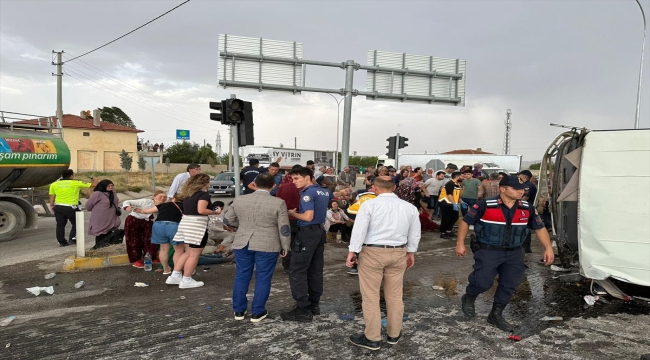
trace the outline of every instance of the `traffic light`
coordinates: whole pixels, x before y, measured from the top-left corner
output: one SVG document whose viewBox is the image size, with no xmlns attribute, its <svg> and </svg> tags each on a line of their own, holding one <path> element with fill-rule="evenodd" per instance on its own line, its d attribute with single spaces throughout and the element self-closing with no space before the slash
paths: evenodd
<svg viewBox="0 0 650 360">
<path fill-rule="evenodd" d="M 253 118 L 253 114 L 252 103 L 245 101 L 241 101 L 242 105 L 242 122 L 238 126 L 239 146 L 254 145 Z"/>
<path fill-rule="evenodd" d="M 399 142 L 398 146 L 400 150 L 401 149 L 406 147 L 409 145 L 405 142 L 409 140 L 408 138 L 400 136 L 399 138 Z"/>
<path fill-rule="evenodd" d="M 223 110 L 224 101 L 219 101 L 221 102 L 210 102 L 209 105 L 210 109 L 219 111 L 221 113 L 210 113 L 210 119 L 214 121 L 217 121 L 222 122 L 223 117 L 222 108 Z"/>
<path fill-rule="evenodd" d="M 387 139 L 388 143 L 388 146 L 385 146 L 388 148 L 388 152 L 385 154 L 391 159 L 396 159 L 396 136 L 392 136 Z"/>
<path fill-rule="evenodd" d="M 230 98 L 224 101 L 225 105 L 222 110 L 223 116 L 222 124 L 227 125 L 236 125 L 241 123 L 244 119 L 244 100 Z"/>
</svg>

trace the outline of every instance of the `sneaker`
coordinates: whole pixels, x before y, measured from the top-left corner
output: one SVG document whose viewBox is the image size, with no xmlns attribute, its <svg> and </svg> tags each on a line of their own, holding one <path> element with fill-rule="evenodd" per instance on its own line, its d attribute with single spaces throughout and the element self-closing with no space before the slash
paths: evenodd
<svg viewBox="0 0 650 360">
<path fill-rule="evenodd" d="M 358 275 L 358 269 L 356 268 L 349 268 L 347 271 L 348 274 L 353 275 Z"/>
<path fill-rule="evenodd" d="M 133 263 L 132 264 L 133 267 L 138 268 L 144 268 L 144 264 L 143 261 L 137 260 L 139 261 L 137 261 Z"/>
<path fill-rule="evenodd" d="M 176 277 L 168 276 L 165 282 L 165 283 L 169 285 L 178 285 L 180 284 L 182 280 L 182 276 Z"/>
<path fill-rule="evenodd" d="M 281 313 L 282 320 L 287 321 L 310 322 L 313 320 L 313 315 L 310 309 L 301 308 L 297 306 L 293 306 L 295 307 L 289 312 Z"/>
<path fill-rule="evenodd" d="M 371 350 L 378 350 L 381 348 L 380 341 L 372 341 L 367 339 L 365 335 L 366 334 L 360 333 L 362 334 L 352 335 L 349 337 L 349 341 L 355 345 L 361 347 Z"/>
<path fill-rule="evenodd" d="M 265 319 L 268 315 L 268 311 L 263 312 L 265 313 L 259 314 L 253 314 L 250 321 L 254 323 L 260 322 L 261 320 Z"/>
<path fill-rule="evenodd" d="M 204 282 L 200 281 L 197 281 L 191 278 L 190 279 L 189 281 L 180 281 L 179 286 L 180 289 L 196 288 L 204 285 Z"/>
<path fill-rule="evenodd" d="M 393 337 L 387 336 L 387 343 L 393 345 L 397 344 L 397 343 L 402 337 L 402 333 L 401 330 L 399 334 L 397 337 Z"/>
<path fill-rule="evenodd" d="M 242 312 L 235 312 L 234 314 L 235 320 L 244 320 L 246 313 L 246 311 Z"/>
<path fill-rule="evenodd" d="M 63 242 L 59 243 L 60 248 L 61 247 L 64 247 L 70 245 L 70 243 L 66 242 Z"/>
</svg>

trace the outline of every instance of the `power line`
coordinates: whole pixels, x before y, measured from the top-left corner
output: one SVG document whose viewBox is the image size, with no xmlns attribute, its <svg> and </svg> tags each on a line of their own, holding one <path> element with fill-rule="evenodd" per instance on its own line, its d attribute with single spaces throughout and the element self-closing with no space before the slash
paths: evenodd
<svg viewBox="0 0 650 360">
<path fill-rule="evenodd" d="M 75 57 L 67 61 L 69 62 L 84 56 L 102 48 L 128 35 L 151 23 L 169 13 L 173 11 L 186 3 L 190 1 L 191 0 L 186 0 L 186 1 L 180 4 L 159 16 L 142 25 L 127 33 L 103 45 L 85 53 L 81 55 Z"/>
<path fill-rule="evenodd" d="M 138 106 L 153 112 L 160 115 L 171 118 L 178 121 L 188 122 L 177 118 L 164 113 L 158 112 L 143 105 L 138 104 L 129 100 L 110 91 L 108 91 L 92 84 L 93 80 L 86 77 L 76 71 L 69 69 L 63 73 L 69 76 L 90 86 L 108 94 L 114 96 L 134 105 Z M 206 126 L 195 124 L 187 123 L 190 125 L 206 129 L 211 131 L 218 130 L 215 128 L 210 128 Z M 67 72 L 70 71 L 77 75 L 75 76 Z M 78 77 L 82 77 L 90 81 L 83 80 Z"/>
<path fill-rule="evenodd" d="M 161 101 L 165 104 L 176 107 L 186 112 L 194 114 L 202 117 L 207 115 L 203 114 L 200 114 L 187 109 L 175 104 L 167 102 L 167 101 L 143 90 L 137 88 L 102 70 L 82 60 L 77 61 L 82 63 L 82 64 L 78 63 L 77 64 L 101 76 L 111 79 L 111 78 L 127 87 L 131 88 L 135 91 L 142 93 L 154 99 Z M 65 53 L 64 56 L 68 56 Z M 71 66 L 69 63 L 67 66 Z M 87 65 L 89 66 L 84 66 L 83 64 Z M 92 69 L 98 70 L 96 71 Z"/>
</svg>

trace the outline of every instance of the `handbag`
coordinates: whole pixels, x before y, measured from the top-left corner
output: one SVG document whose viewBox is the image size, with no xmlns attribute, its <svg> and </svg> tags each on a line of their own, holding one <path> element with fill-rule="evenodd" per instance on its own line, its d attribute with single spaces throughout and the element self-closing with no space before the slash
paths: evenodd
<svg viewBox="0 0 650 360">
<path fill-rule="evenodd" d="M 115 209 L 116 214 L 119 218 L 122 214 L 122 210 L 121 209 L 117 207 L 115 203 L 111 203 L 112 205 Z M 104 195 L 106 195 L 110 200 L 110 198 L 105 192 Z"/>
</svg>

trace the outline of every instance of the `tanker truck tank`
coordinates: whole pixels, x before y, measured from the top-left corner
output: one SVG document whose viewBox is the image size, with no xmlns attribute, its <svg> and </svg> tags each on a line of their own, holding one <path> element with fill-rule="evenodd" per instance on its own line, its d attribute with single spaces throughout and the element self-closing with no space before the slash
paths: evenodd
<svg viewBox="0 0 650 360">
<path fill-rule="evenodd" d="M 61 137 L 61 129 L 51 125 L 42 126 L 36 125 L 19 125 L 2 121 L 0 125 L 0 242 L 11 240 L 23 230 L 37 227 L 37 215 L 31 203 L 26 200 L 24 194 L 18 193 L 18 189 L 31 188 L 42 186 L 52 183 L 60 177 L 63 170 L 68 169 L 70 162 L 70 150 Z"/>
</svg>

